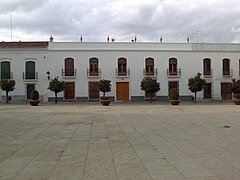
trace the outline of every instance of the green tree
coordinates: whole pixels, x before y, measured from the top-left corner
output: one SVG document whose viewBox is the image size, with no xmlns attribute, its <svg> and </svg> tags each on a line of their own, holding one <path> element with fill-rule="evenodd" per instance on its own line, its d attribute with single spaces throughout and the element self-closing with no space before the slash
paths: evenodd
<svg viewBox="0 0 240 180">
<path fill-rule="evenodd" d="M 232 92 L 235 98 L 240 99 L 240 79 L 236 80 L 235 77 L 233 80 L 232 78 L 232 83 L 230 85 Z"/>
<path fill-rule="evenodd" d="M 8 95 L 9 92 L 14 90 L 15 88 L 15 84 L 16 84 L 15 80 L 6 79 L 2 79 L 1 81 L 0 79 L 0 85 L 2 90 L 5 91 L 6 91 L 6 103 L 8 103 L 8 98 L 9 100 Z"/>
<path fill-rule="evenodd" d="M 55 103 L 57 103 L 57 95 L 58 93 L 63 91 L 65 89 L 65 85 L 64 81 L 59 80 L 58 77 L 53 78 L 55 79 L 51 79 L 50 83 L 49 81 L 49 86 L 48 88 L 49 90 L 54 92 L 55 94 Z"/>
<path fill-rule="evenodd" d="M 188 84 L 189 88 L 188 88 L 191 92 L 195 93 L 195 96 L 194 101 L 196 104 L 196 96 L 197 92 L 202 91 L 203 88 L 206 83 L 206 80 L 201 78 L 201 73 L 198 72 L 196 76 L 195 74 L 195 77 L 191 77 L 188 81 Z"/>
<path fill-rule="evenodd" d="M 152 102 L 152 98 L 154 93 L 158 92 L 160 89 L 160 84 L 161 83 L 157 82 L 157 80 L 150 77 L 145 77 L 141 82 L 141 86 L 140 84 L 141 90 L 145 91 L 145 93 L 150 93 L 150 103 Z"/>
<path fill-rule="evenodd" d="M 98 88 L 102 93 L 103 91 L 103 98 L 101 99 L 105 100 L 106 99 L 105 94 L 106 92 L 110 92 L 111 90 L 111 82 L 112 81 L 103 79 L 99 81 Z"/>
</svg>

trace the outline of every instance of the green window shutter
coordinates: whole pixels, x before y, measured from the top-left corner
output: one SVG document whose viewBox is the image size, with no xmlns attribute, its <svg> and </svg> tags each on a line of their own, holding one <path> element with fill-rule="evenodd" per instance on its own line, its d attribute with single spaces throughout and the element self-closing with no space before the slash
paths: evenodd
<svg viewBox="0 0 240 180">
<path fill-rule="evenodd" d="M 11 75 L 10 70 L 10 62 L 6 61 L 2 61 L 4 62 L 1 62 L 1 79 L 10 79 L 10 73 Z"/>
<path fill-rule="evenodd" d="M 26 62 L 26 73 L 25 78 L 28 79 L 35 79 L 35 62 L 31 61 L 27 61 L 29 62 Z"/>
</svg>

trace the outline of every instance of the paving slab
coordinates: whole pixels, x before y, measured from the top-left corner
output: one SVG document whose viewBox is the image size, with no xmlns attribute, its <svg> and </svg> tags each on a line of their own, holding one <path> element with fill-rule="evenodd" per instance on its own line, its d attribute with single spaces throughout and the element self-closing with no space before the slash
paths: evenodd
<svg viewBox="0 0 240 180">
<path fill-rule="evenodd" d="M 27 104 L 0 104 L 0 179 L 9 180 L 43 179 L 52 180 L 56 179 L 101 180 L 217 180 L 237 180 L 240 176 L 240 108 L 232 103 L 202 103 L 195 103 L 183 102 L 178 106 L 172 106 L 165 102 L 146 103 L 111 103 L 109 107 L 102 106 L 98 103 L 61 103 L 57 104 L 43 103 L 36 107 L 32 107 Z"/>
</svg>

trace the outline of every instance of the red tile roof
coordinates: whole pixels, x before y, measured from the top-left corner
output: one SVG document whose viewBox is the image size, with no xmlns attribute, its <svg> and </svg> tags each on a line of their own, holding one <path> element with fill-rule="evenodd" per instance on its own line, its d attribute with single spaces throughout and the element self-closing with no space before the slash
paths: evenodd
<svg viewBox="0 0 240 180">
<path fill-rule="evenodd" d="M 3 48 L 47 48 L 48 46 L 48 42 L 46 41 L 42 41 L 44 42 L 0 42 L 0 49 Z"/>
</svg>

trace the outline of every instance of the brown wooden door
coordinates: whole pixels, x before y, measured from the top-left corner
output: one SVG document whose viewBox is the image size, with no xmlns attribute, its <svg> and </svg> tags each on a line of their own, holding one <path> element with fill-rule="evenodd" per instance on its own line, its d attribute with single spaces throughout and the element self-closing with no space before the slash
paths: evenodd
<svg viewBox="0 0 240 180">
<path fill-rule="evenodd" d="M 178 81 L 172 81 L 168 83 L 169 87 L 168 90 L 168 94 L 170 97 L 170 90 L 176 88 L 178 91 Z"/>
<path fill-rule="evenodd" d="M 204 87 L 204 98 L 211 98 L 212 97 L 211 93 L 212 89 L 212 84 L 210 83 L 206 83 Z"/>
<path fill-rule="evenodd" d="M 127 101 L 129 100 L 129 82 L 117 82 L 116 85 L 116 100 L 120 100 Z"/>
<path fill-rule="evenodd" d="M 73 82 L 65 82 L 65 87 L 64 96 L 66 100 L 73 100 L 75 97 L 75 83 Z"/>
<path fill-rule="evenodd" d="M 230 87 L 230 83 L 221 83 L 221 92 L 222 100 L 231 100 L 232 98 L 232 92 Z"/>
<path fill-rule="evenodd" d="M 89 82 L 89 100 L 98 100 L 99 99 L 99 95 L 98 82 Z"/>
</svg>

